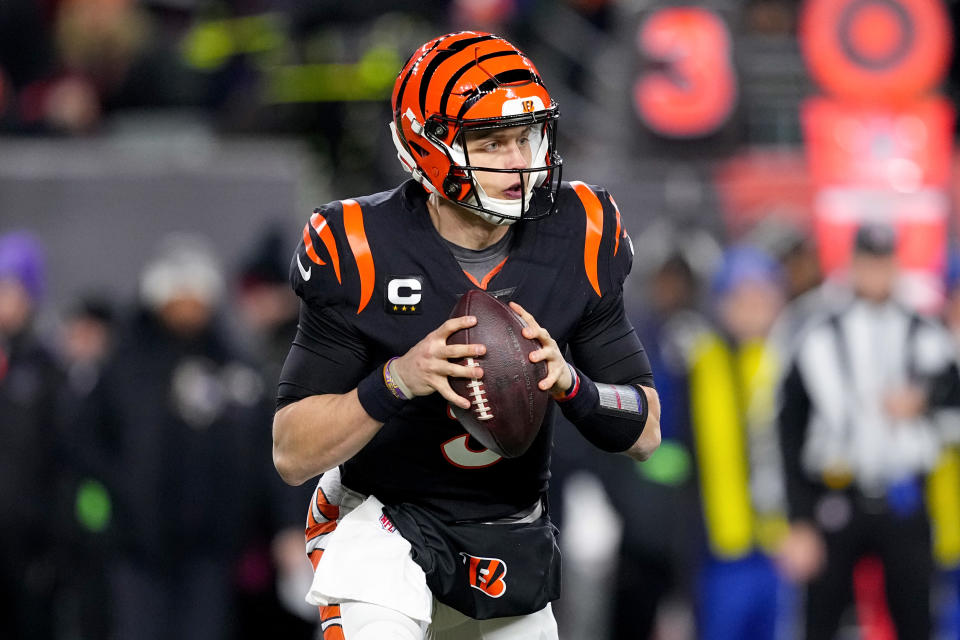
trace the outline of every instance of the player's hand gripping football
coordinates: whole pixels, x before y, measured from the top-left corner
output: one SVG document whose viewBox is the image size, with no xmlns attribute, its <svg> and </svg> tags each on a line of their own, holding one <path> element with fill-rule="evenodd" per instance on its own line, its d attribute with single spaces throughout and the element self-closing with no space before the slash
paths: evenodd
<svg viewBox="0 0 960 640">
<path fill-rule="evenodd" d="M 562 354 L 556 341 L 552 338 L 547 330 L 539 325 L 532 315 L 516 302 L 509 302 L 511 307 L 528 326 L 522 330 L 523 336 L 529 339 L 535 339 L 541 344 L 541 348 L 530 353 L 529 358 L 531 362 L 537 362 L 544 361 L 547 365 L 547 376 L 540 381 L 539 388 L 552 394 L 560 394 L 566 392 L 573 383 L 572 375 L 565 359 Z"/>
<path fill-rule="evenodd" d="M 447 344 L 448 337 L 457 331 L 475 325 L 478 319 L 474 316 L 462 316 L 449 319 L 425 337 L 402 356 L 393 361 L 390 370 L 393 375 L 399 377 L 415 396 L 428 395 L 436 391 L 449 402 L 465 409 L 469 409 L 471 405 L 470 401 L 454 392 L 450 386 L 447 376 L 478 379 L 483 376 L 482 368 L 459 365 L 449 361 L 483 355 L 487 349 L 481 344 Z"/>
</svg>

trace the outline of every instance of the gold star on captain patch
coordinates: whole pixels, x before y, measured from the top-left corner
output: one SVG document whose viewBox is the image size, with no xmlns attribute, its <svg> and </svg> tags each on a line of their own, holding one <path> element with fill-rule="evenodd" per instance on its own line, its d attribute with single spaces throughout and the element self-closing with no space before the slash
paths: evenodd
<svg viewBox="0 0 960 640">
<path fill-rule="evenodd" d="M 401 310 L 404 311 L 408 310 L 407 309 L 406 305 L 405 307 L 404 305 Z"/>
<path fill-rule="evenodd" d="M 410 309 L 410 311 L 416 311 L 416 307 L 415 306 L 411 306 Z"/>
<path fill-rule="evenodd" d="M 394 305 L 393 308 L 394 311 L 397 311 L 398 310 L 398 306 L 396 305 Z"/>
</svg>

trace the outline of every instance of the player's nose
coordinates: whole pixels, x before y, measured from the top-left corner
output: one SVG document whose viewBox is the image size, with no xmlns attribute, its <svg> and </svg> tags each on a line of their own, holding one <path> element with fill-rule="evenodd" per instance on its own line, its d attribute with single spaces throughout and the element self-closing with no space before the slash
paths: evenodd
<svg viewBox="0 0 960 640">
<path fill-rule="evenodd" d="M 509 146 L 508 168 L 513 169 L 518 169 L 527 168 L 529 162 L 528 153 L 525 147 L 518 142 L 514 141 Z"/>
</svg>

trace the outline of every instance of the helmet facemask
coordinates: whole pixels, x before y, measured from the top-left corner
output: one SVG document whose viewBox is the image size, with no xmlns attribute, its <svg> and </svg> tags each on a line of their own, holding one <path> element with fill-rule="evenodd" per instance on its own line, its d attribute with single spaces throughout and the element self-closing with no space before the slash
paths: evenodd
<svg viewBox="0 0 960 640">
<path fill-rule="evenodd" d="M 451 161 L 451 170 L 444 183 L 444 197 L 458 205 L 468 208 L 487 221 L 499 225 L 511 224 L 519 220 L 537 219 L 550 214 L 555 207 L 560 180 L 562 161 L 555 149 L 556 113 L 544 112 L 540 114 L 529 114 L 522 118 L 507 118 L 492 122 L 465 122 L 459 126 L 452 145 L 443 145 Z M 471 161 L 467 141 L 470 134 L 517 127 L 528 126 L 530 156 L 526 168 L 497 168 L 476 164 Z M 487 194 L 478 178 L 481 173 L 515 174 L 520 185 L 520 199 L 497 198 Z"/>
</svg>

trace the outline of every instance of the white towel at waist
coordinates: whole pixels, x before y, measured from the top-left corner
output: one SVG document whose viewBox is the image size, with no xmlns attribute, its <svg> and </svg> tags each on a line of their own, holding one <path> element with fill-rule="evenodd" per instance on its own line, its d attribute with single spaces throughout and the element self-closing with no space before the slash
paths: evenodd
<svg viewBox="0 0 960 640">
<path fill-rule="evenodd" d="M 327 606 L 348 601 L 359 601 L 380 605 L 400 612 L 416 620 L 430 623 L 433 601 L 423 570 L 410 557 L 411 546 L 389 522 L 381 522 L 383 504 L 373 496 L 369 496 L 361 504 L 339 520 L 336 527 L 325 540 L 325 550 L 317 566 L 312 584 L 306 597 L 307 602 L 319 606 Z"/>
</svg>

